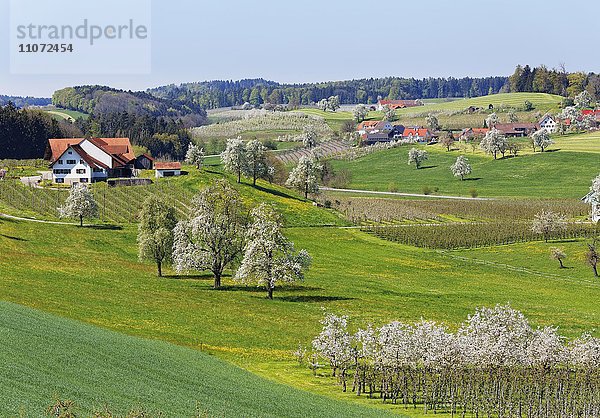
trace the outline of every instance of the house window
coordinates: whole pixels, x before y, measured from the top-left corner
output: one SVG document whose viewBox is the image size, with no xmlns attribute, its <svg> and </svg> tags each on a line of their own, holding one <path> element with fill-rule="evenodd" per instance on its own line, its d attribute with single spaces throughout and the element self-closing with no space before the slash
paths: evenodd
<svg viewBox="0 0 600 418">
<path fill-rule="evenodd" d="M 58 185 L 60 182 L 60 184 L 64 183 L 64 178 L 56 178 L 55 181 Z"/>
<path fill-rule="evenodd" d="M 85 161 L 84 160 L 80 160 L 80 164 L 84 165 L 85 163 Z"/>
<path fill-rule="evenodd" d="M 77 164 L 76 160 L 67 160 L 67 164 L 69 165 L 73 165 Z"/>
<path fill-rule="evenodd" d="M 85 174 L 86 172 L 86 170 L 84 169 L 77 169 L 76 172 L 78 174 Z"/>
<path fill-rule="evenodd" d="M 63 160 L 61 159 L 62 160 L 58 160 L 58 164 L 63 164 Z"/>
<path fill-rule="evenodd" d="M 72 151 L 68 151 L 68 154 L 71 155 L 72 155 Z"/>
</svg>

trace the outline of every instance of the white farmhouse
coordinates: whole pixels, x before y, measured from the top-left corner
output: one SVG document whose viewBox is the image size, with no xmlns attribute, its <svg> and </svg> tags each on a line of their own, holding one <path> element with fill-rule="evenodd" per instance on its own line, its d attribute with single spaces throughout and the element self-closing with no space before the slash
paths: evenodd
<svg viewBox="0 0 600 418">
<path fill-rule="evenodd" d="M 595 223 L 600 221 L 600 200 L 593 192 L 589 192 L 583 199 L 582 197 L 582 201 L 591 205 L 591 218 L 592 222 L 596 222 Z"/>
<path fill-rule="evenodd" d="M 539 121 L 539 125 L 540 129 L 545 129 L 550 133 L 555 133 L 557 130 L 557 124 L 555 120 L 551 115 L 547 114 Z"/>
<path fill-rule="evenodd" d="M 52 175 L 53 182 L 59 184 L 66 184 L 89 183 L 106 180 L 111 177 L 130 177 L 133 172 L 135 161 L 135 155 L 128 138 L 70 138 L 68 139 L 50 139 L 49 144 Z"/>
</svg>

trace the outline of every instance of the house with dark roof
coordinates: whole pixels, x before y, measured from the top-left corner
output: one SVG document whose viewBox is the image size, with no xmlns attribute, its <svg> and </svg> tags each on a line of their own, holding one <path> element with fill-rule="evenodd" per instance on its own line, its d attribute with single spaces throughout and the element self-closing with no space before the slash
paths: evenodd
<svg viewBox="0 0 600 418">
<path fill-rule="evenodd" d="M 540 128 L 538 124 L 532 123 L 508 123 L 504 124 L 496 124 L 495 128 L 507 137 L 523 137 L 527 136 L 536 131 Z"/>
<path fill-rule="evenodd" d="M 128 138 L 68 138 L 66 139 L 49 139 L 48 152 L 53 182 L 59 184 L 91 183 L 117 177 L 132 177 L 136 158 Z"/>
<path fill-rule="evenodd" d="M 389 135 L 389 132 L 371 132 L 373 133 L 368 133 L 364 135 L 363 136 L 362 144 L 365 145 L 372 145 L 379 142 L 390 142 L 394 139 Z"/>
<path fill-rule="evenodd" d="M 138 169 L 143 169 L 150 170 L 154 168 L 154 158 L 149 155 L 150 154 L 145 153 L 136 157 L 135 164 L 135 168 Z"/>
</svg>

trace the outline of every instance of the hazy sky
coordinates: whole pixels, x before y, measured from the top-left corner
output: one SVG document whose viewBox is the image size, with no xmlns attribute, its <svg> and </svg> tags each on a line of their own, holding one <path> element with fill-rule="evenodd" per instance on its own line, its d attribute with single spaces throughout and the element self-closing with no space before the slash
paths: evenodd
<svg viewBox="0 0 600 418">
<path fill-rule="evenodd" d="M 509 75 L 517 64 L 557 66 L 564 62 L 568 70 L 600 71 L 600 55 L 595 51 L 596 25 L 600 5 L 598 1 L 522 0 L 393 0 L 389 1 L 321 0 L 288 1 L 284 0 L 152 0 L 152 70 L 149 75 L 107 76 L 63 75 L 9 75 L 9 0 L 0 0 L 0 94 L 50 96 L 54 90 L 70 85 L 99 84 L 135 90 L 166 84 L 217 79 L 263 78 L 283 82 L 304 82 L 387 76 L 403 76 L 408 77 Z M 119 55 L 113 58 L 118 66 Z"/>
</svg>

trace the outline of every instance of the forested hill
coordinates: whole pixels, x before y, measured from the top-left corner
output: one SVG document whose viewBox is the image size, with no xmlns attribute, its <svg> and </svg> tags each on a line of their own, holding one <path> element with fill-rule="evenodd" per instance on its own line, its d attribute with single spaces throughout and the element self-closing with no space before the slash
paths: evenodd
<svg viewBox="0 0 600 418">
<path fill-rule="evenodd" d="M 341 81 L 300 84 L 282 84 L 262 79 L 249 79 L 237 81 L 211 81 L 162 86 L 146 91 L 152 95 L 163 99 L 174 100 L 193 106 L 197 106 L 207 109 L 241 105 L 247 102 L 256 105 L 267 103 L 276 104 L 307 105 L 332 96 L 339 96 L 341 104 L 376 103 L 379 98 L 394 99 L 415 99 L 461 97 L 473 97 L 496 93 L 508 88 L 508 77 L 462 78 L 429 78 L 423 79 L 388 77 Z"/>
<path fill-rule="evenodd" d="M 28 97 L 14 96 L 0 95 L 0 106 L 4 106 L 10 103 L 19 108 L 31 106 L 46 106 L 51 104 L 51 99 L 47 98 Z"/>
<path fill-rule="evenodd" d="M 159 98 L 144 92 L 125 91 L 103 86 L 84 86 L 68 87 L 57 91 L 53 94 L 52 103 L 59 107 L 91 114 L 100 115 L 123 113 L 139 116 L 167 117 L 178 118 L 191 115 L 196 115 L 203 118 L 207 115 L 204 109 L 192 102 L 184 102 L 174 99 Z"/>
</svg>

